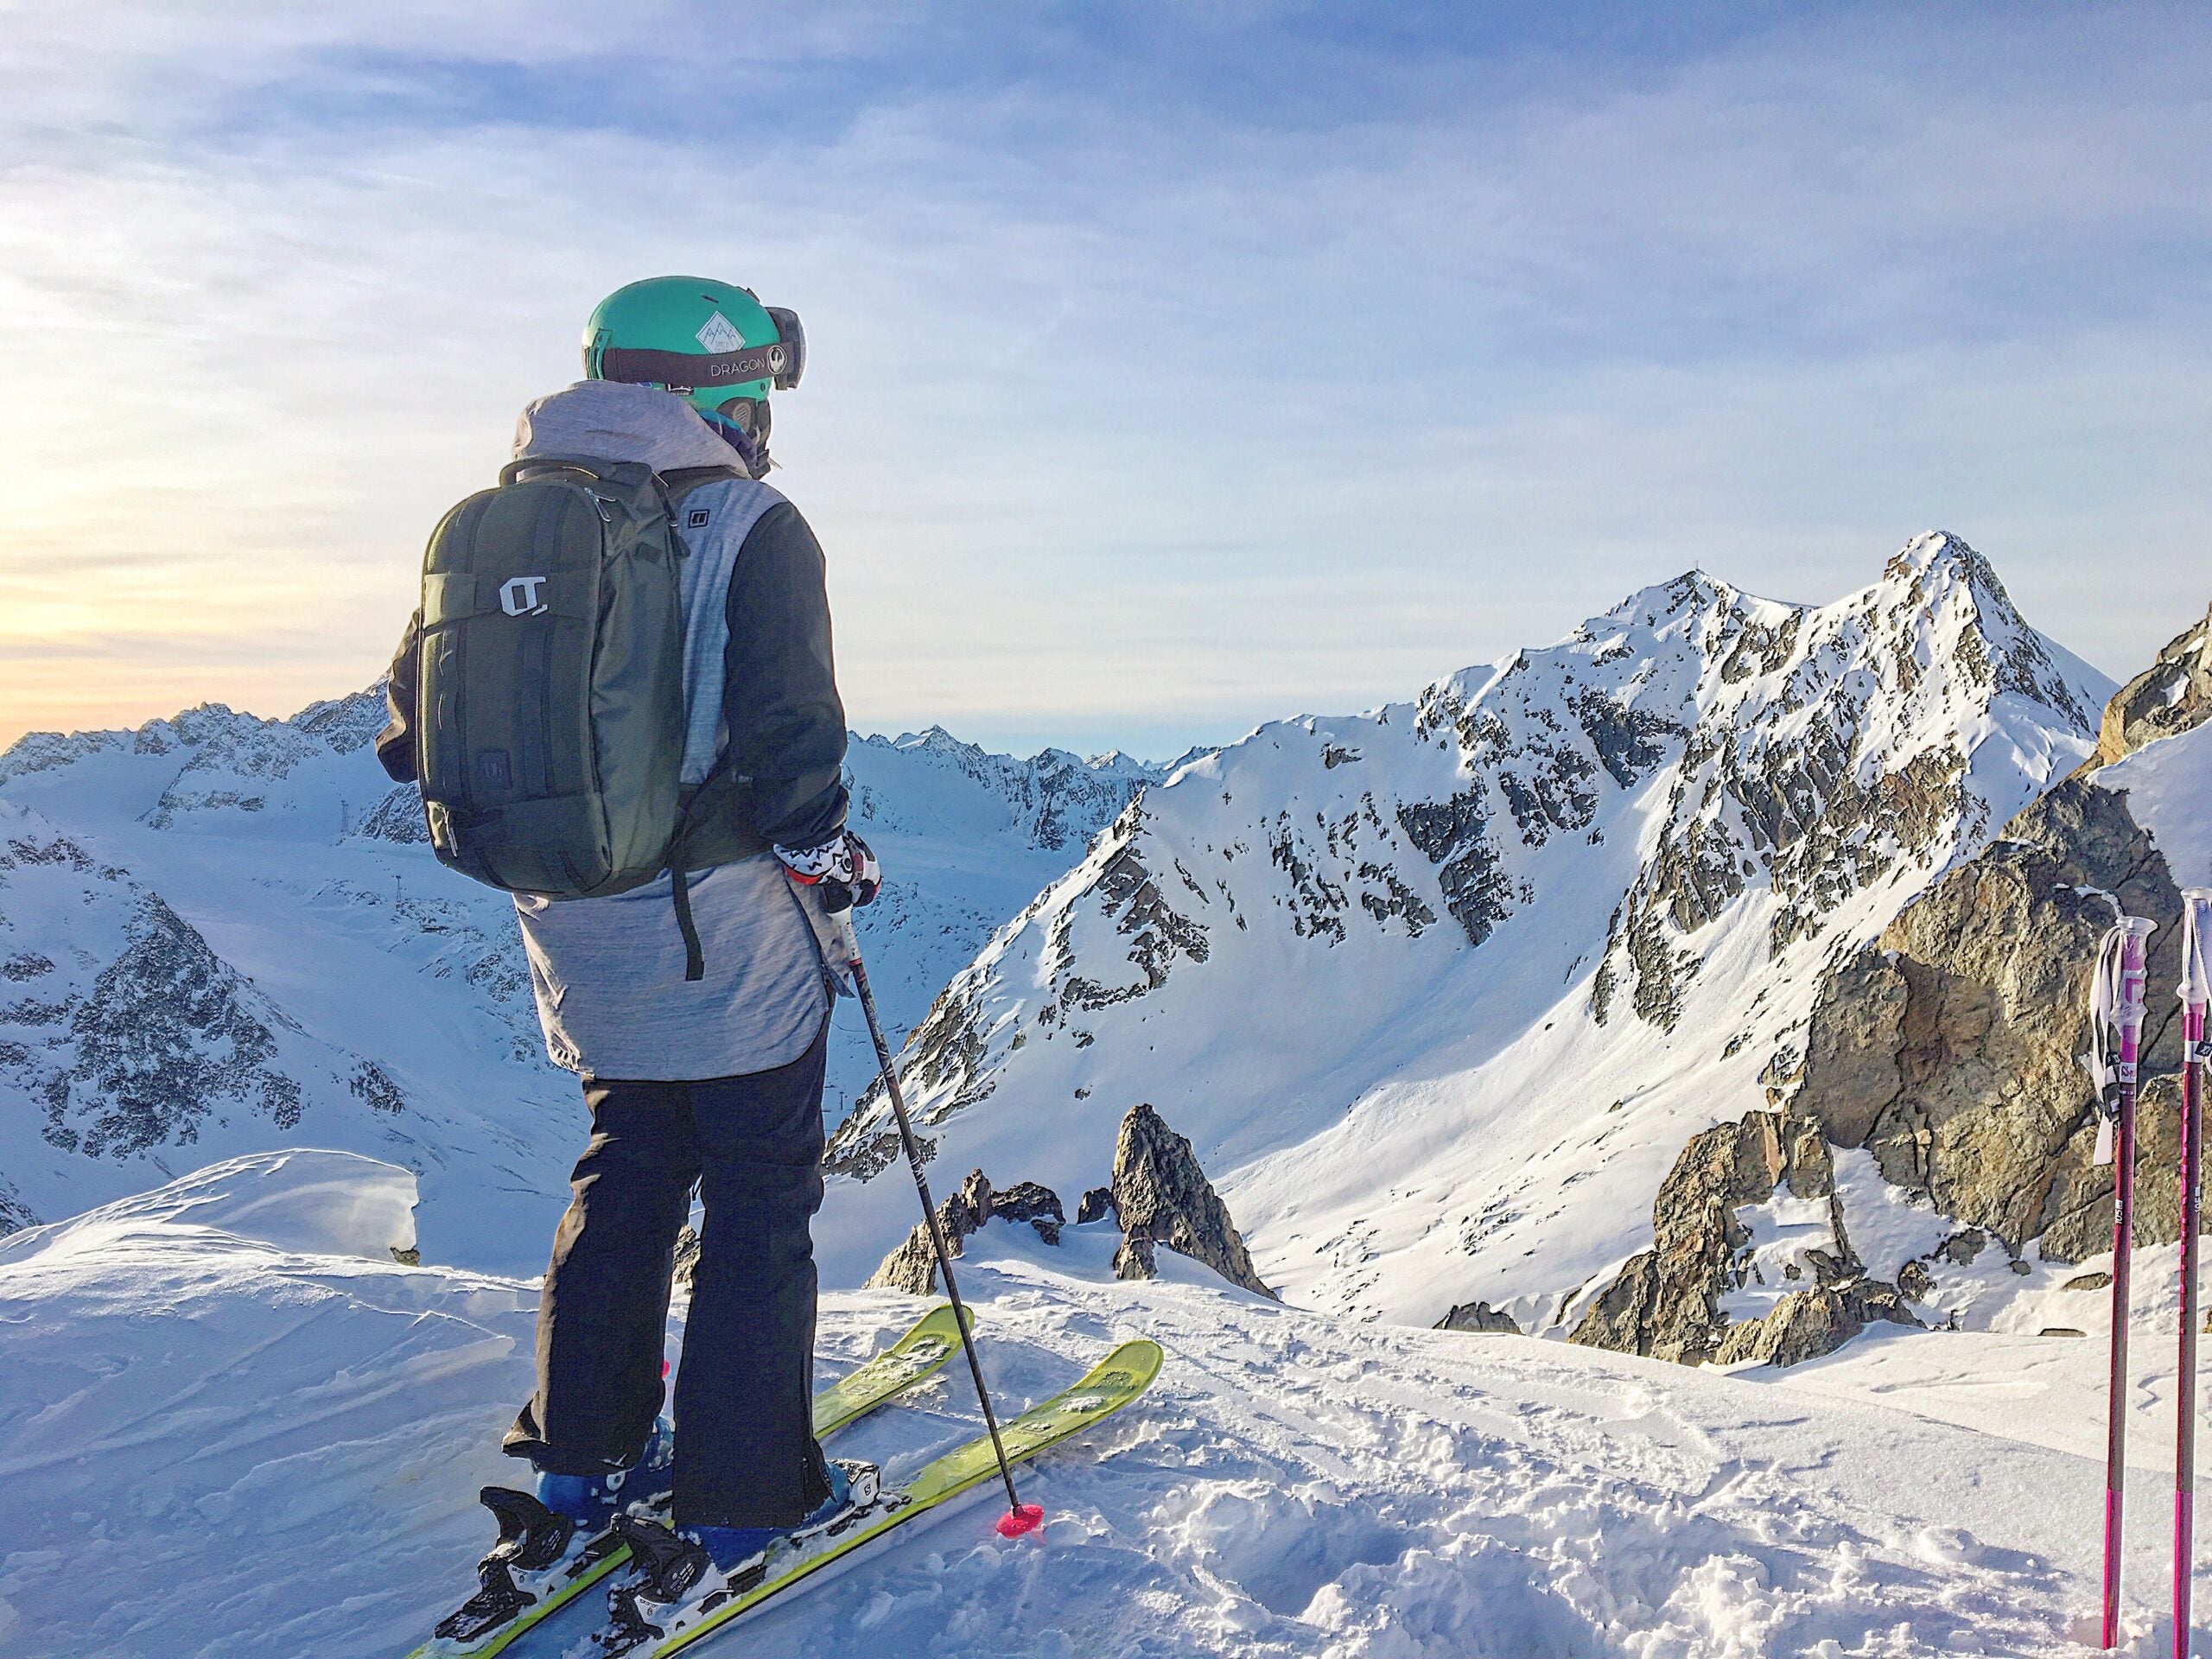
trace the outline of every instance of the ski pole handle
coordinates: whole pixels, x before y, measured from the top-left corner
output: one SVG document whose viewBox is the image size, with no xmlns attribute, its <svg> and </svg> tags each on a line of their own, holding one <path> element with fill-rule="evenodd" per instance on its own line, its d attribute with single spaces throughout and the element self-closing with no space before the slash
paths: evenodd
<svg viewBox="0 0 2212 1659">
<path fill-rule="evenodd" d="M 853 921 L 853 909 L 849 907 L 827 913 L 830 936 L 829 949 L 839 966 L 850 975 L 861 962 L 861 953 Z"/>
<path fill-rule="evenodd" d="M 2121 1031 L 2124 1046 L 2131 1036 L 2139 1041 L 2146 1011 L 2147 938 L 2158 924 L 2148 918 L 2126 917 L 2120 925 L 2124 931 L 2117 1003 L 2114 1011 L 2114 1023 Z"/>
</svg>

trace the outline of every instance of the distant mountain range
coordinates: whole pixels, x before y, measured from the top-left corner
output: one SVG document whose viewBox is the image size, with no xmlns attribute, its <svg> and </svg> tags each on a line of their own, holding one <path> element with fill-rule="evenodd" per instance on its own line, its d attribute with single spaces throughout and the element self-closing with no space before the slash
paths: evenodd
<svg viewBox="0 0 2212 1659">
<path fill-rule="evenodd" d="M 232 1152 L 298 1143 L 369 1151 L 424 1173 L 425 1230 L 451 1258 L 524 1266 L 542 1255 L 583 1122 L 574 1082 L 543 1058 L 519 943 L 505 898 L 441 869 L 428 851 L 416 791 L 385 779 L 368 747 L 385 715 L 374 688 L 271 721 L 207 705 L 131 731 L 27 735 L 0 758 L 0 1224 L 62 1216 Z M 936 991 L 1158 771 L 1117 754 L 1090 761 L 1052 749 L 1027 760 L 988 753 L 935 728 L 919 734 L 854 739 L 848 754 L 855 824 L 879 847 L 890 883 L 861 928 L 887 1016 L 901 1033 L 918 1020 Z M 835 1033 L 830 1110 L 840 1115 L 874 1070 L 856 1014 L 841 1007 Z"/>
</svg>

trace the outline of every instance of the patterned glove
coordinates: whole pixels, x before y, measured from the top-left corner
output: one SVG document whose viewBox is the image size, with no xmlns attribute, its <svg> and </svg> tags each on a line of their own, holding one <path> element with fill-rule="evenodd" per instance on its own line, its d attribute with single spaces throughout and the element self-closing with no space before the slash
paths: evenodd
<svg viewBox="0 0 2212 1659">
<path fill-rule="evenodd" d="M 809 849 L 775 845 L 772 852 L 798 884 L 819 887 L 827 911 L 833 915 L 856 906 L 867 906 L 877 897 L 881 883 L 880 866 L 865 842 L 851 831 L 842 830 L 830 840 Z"/>
</svg>

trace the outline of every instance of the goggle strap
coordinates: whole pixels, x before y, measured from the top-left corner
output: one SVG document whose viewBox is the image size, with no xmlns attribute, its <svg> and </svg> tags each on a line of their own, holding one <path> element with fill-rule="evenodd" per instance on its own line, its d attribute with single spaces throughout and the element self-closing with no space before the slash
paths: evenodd
<svg viewBox="0 0 2212 1659">
<path fill-rule="evenodd" d="M 793 355 L 781 340 L 726 353 L 696 354 L 641 348 L 601 347 L 598 351 L 597 378 L 613 381 L 697 388 L 738 384 L 787 376 Z"/>
</svg>

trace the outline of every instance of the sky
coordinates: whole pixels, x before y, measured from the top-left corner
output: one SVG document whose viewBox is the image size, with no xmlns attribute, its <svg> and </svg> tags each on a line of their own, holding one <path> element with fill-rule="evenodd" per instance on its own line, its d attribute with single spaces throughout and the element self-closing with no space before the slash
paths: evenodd
<svg viewBox="0 0 2212 1659">
<path fill-rule="evenodd" d="M 2212 502 L 2212 10 L 2177 6 L 861 5 L 247 5 L 0 1 L 0 744 L 25 730 L 130 725 L 209 699 L 273 715 L 373 681 L 411 607 L 423 540 L 446 506 L 494 477 L 521 404 L 577 377 L 581 323 L 603 293 L 639 276 L 685 272 L 746 283 L 805 320 L 808 375 L 776 404 L 777 475 L 825 543 L 848 714 L 862 731 L 944 727 L 992 746 L 1173 753 L 1275 717 L 1402 700 L 1439 675 L 1555 638 L 1635 590 L 1695 566 L 1767 597 L 1826 602 L 1864 584 L 1917 531 L 1948 529 L 1990 556 L 2028 619 L 2118 678 L 2204 609 Z"/>
</svg>

